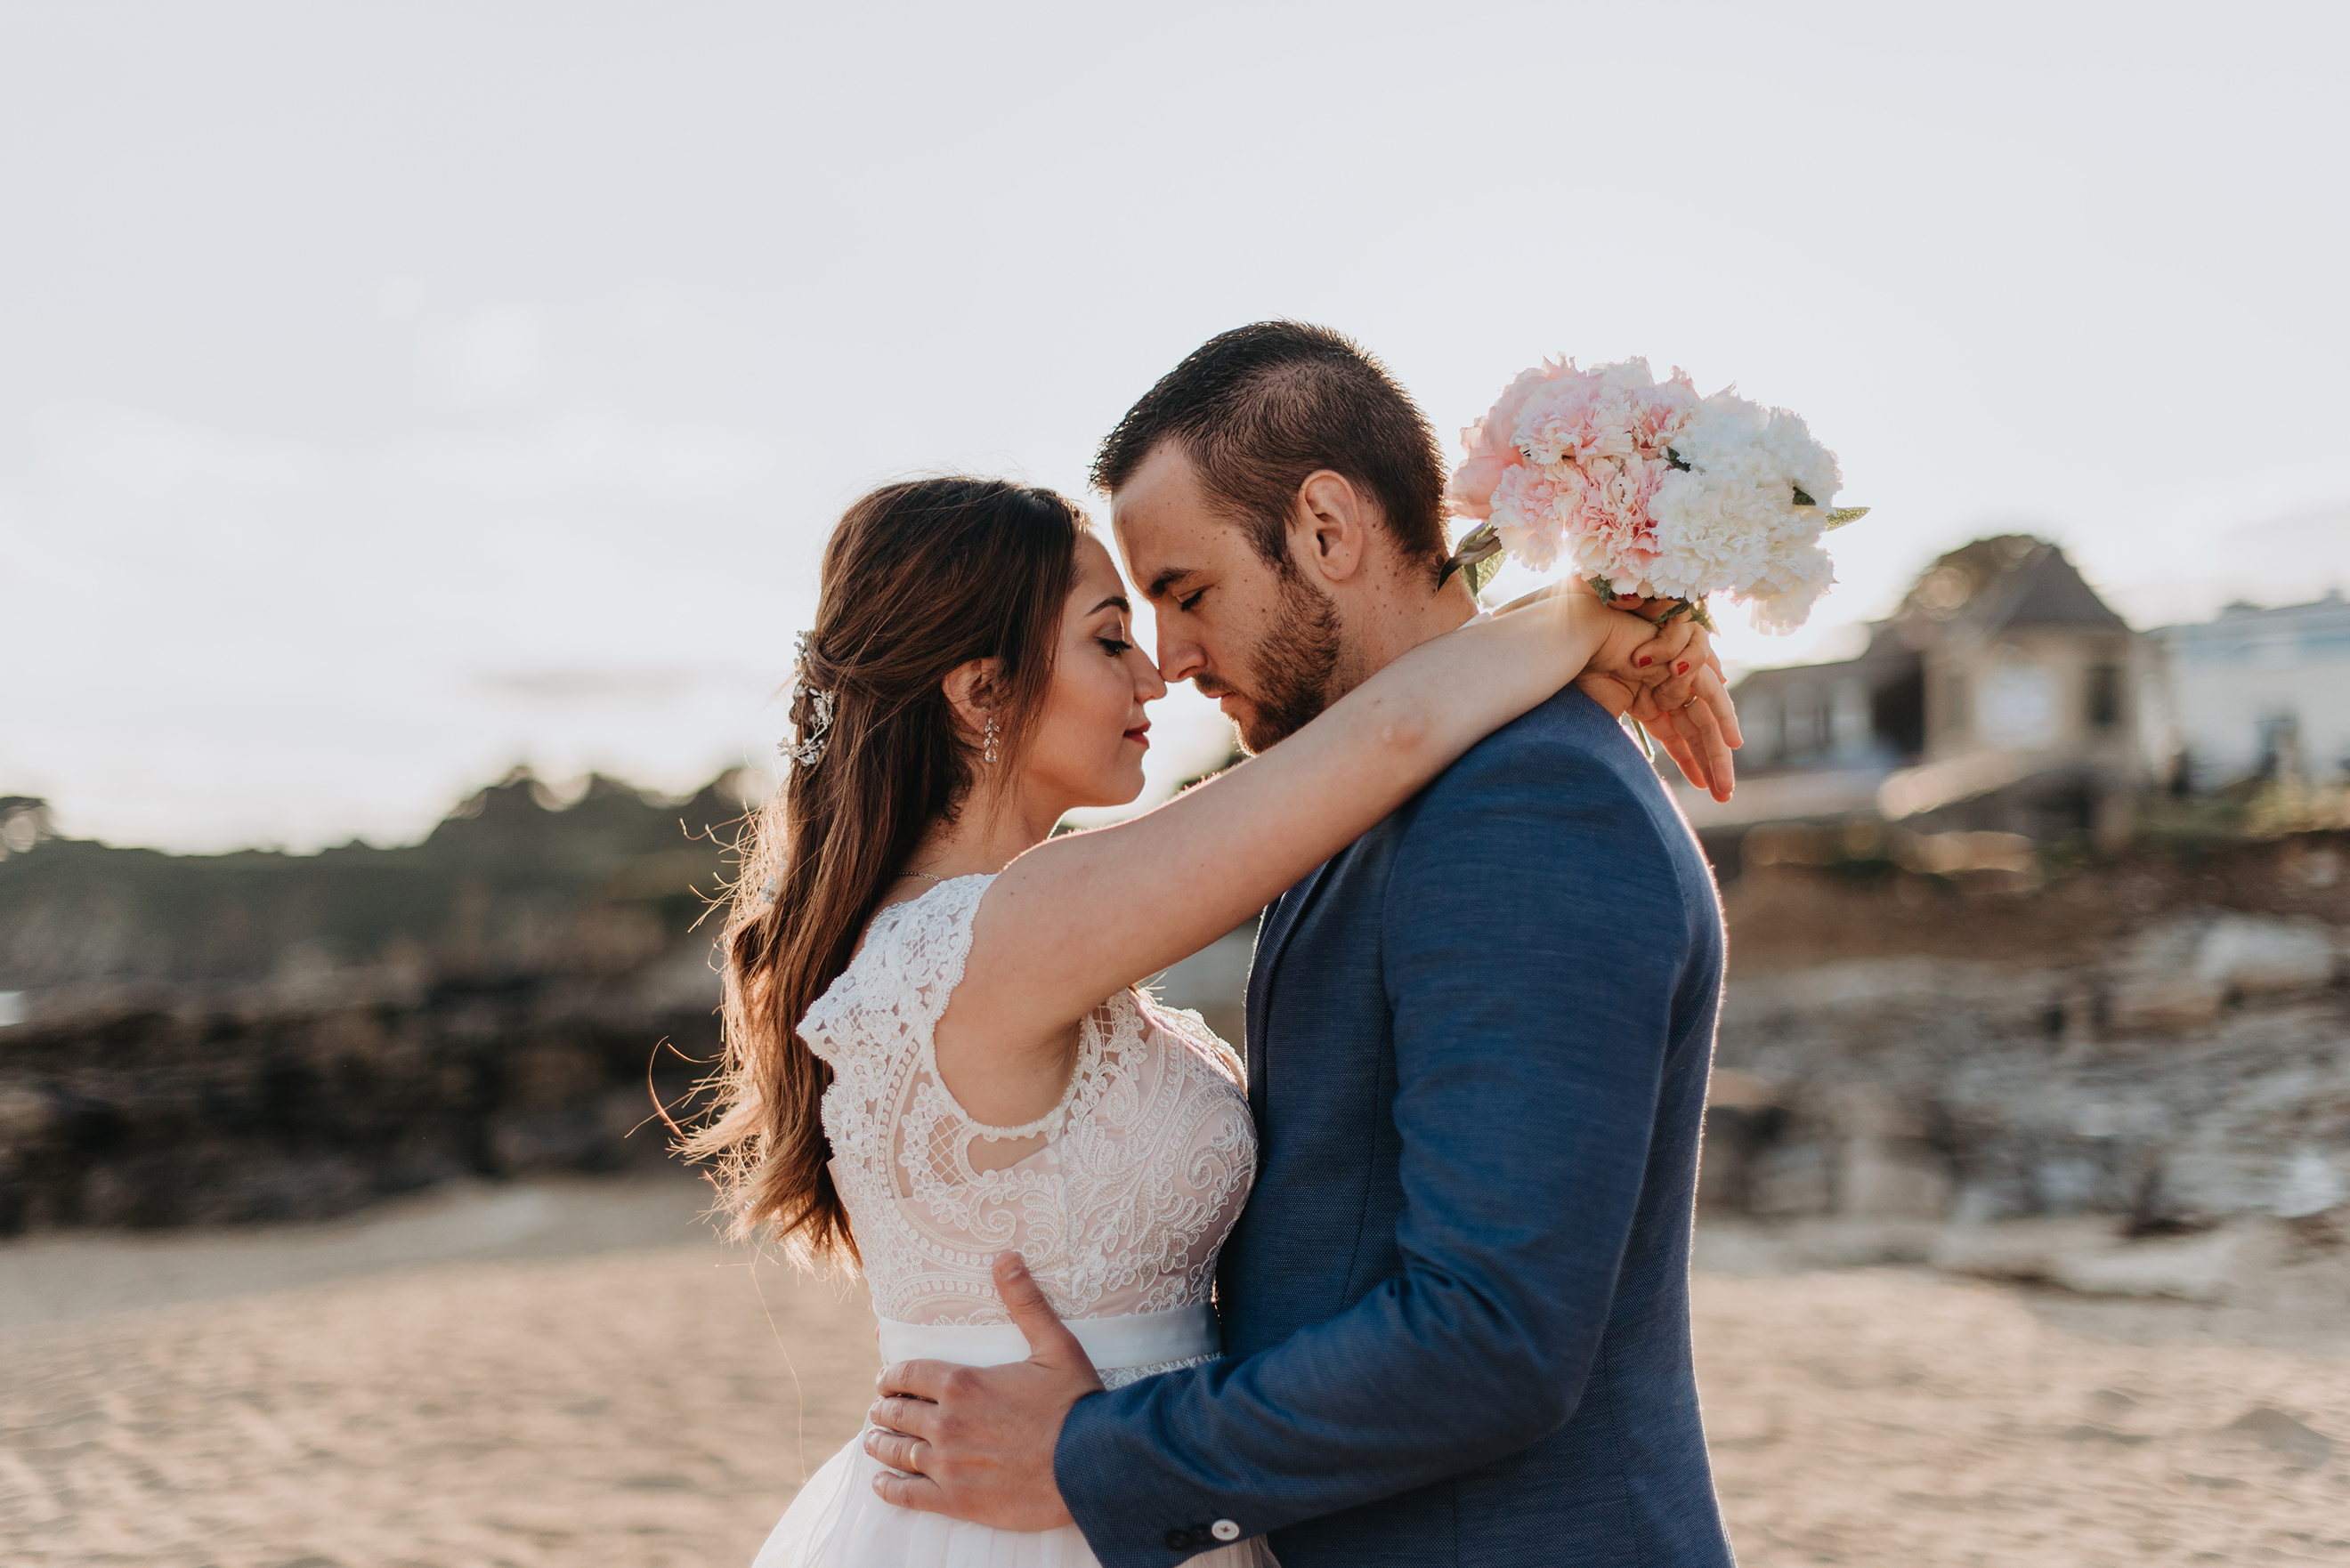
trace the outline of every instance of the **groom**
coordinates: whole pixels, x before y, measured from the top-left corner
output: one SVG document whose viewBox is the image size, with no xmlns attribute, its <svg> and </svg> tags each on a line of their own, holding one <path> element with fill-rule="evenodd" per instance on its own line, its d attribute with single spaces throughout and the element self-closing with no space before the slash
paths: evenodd
<svg viewBox="0 0 2350 1568">
<path fill-rule="evenodd" d="M 1246 1045 L 1261 1168 L 1217 1274 L 1225 1358 L 1107 1393 L 1015 1262 L 998 1273 L 1036 1355 L 986 1370 L 914 1363 L 886 1368 L 870 1451 L 912 1476 L 881 1483 L 893 1502 L 1021 1530 L 1076 1521 L 1107 1568 L 1161 1568 L 1232 1541 L 1267 1533 L 1284 1568 L 1449 1564 L 1712 1568 L 1731 1563 L 1712 1490 L 1690 1360 L 1687 1287 L 1693 1190 L 1724 943 L 1710 868 L 1654 773 L 1594 696 L 1570 689 L 1480 744 L 1415 799 L 1288 891 L 1264 919 L 1249 982 Z M 1334 331 L 1274 321 L 1213 337 L 1149 390 L 1106 441 L 1095 468 L 1129 575 L 1156 607 L 1161 673 L 1217 697 L 1253 752 L 1275 743 L 1387 662 L 1475 613 L 1458 575 L 1442 584 L 1444 462 L 1424 417 L 1378 364 Z"/>
</svg>

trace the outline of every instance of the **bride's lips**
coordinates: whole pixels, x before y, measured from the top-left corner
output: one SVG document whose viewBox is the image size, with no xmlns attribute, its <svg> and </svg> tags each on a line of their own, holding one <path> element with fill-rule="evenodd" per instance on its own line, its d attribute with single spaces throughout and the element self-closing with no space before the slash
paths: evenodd
<svg viewBox="0 0 2350 1568">
<path fill-rule="evenodd" d="M 1150 744 L 1147 736 L 1151 724 L 1145 722 L 1124 732 L 1124 738 L 1146 748 Z"/>
</svg>

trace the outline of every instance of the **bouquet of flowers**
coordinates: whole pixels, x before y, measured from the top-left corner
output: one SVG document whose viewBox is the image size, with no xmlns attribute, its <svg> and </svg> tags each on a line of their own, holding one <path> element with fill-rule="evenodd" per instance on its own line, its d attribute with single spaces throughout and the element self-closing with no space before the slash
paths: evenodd
<svg viewBox="0 0 2350 1568">
<path fill-rule="evenodd" d="M 1800 415 L 1745 400 L 1730 389 L 1701 398 L 1684 370 L 1656 383 L 1644 358 L 1578 370 L 1572 359 L 1547 361 L 1516 378 L 1484 418 L 1461 433 L 1467 454 L 1446 494 L 1451 512 L 1479 520 L 1445 570 L 1465 569 L 1473 592 L 1482 590 L 1505 552 L 1542 571 L 1562 556 L 1602 594 L 1678 599 L 1711 630 L 1704 596 L 1726 591 L 1751 607 L 1757 628 L 1781 634 L 1800 627 L 1835 578 L 1821 535 L 1863 516 L 1867 508 L 1833 508 L 1841 482 L 1835 455 L 1813 439 Z"/>
</svg>

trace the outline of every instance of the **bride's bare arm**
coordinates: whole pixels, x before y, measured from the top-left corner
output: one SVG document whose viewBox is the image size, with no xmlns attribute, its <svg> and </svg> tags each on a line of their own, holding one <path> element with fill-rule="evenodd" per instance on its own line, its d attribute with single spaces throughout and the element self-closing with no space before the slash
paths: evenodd
<svg viewBox="0 0 2350 1568">
<path fill-rule="evenodd" d="M 1590 666 L 1635 670 L 1645 650 L 1656 668 L 1687 640 L 1685 629 L 1656 629 L 1587 596 L 1561 592 L 1468 625 L 1399 657 L 1281 744 L 1151 812 L 1117 826 L 1055 838 L 1018 857 L 991 886 L 976 916 L 972 952 L 940 1033 L 984 1050 L 1058 1044 L 1069 1025 L 1118 989 L 1195 951 L 1232 928 L 1395 809 L 1487 734 L 1538 705 Z"/>
</svg>

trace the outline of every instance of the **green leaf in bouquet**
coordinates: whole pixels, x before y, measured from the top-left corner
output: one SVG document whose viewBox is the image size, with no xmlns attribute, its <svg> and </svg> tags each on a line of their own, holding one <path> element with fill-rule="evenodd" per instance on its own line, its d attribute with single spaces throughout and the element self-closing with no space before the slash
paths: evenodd
<svg viewBox="0 0 2350 1568">
<path fill-rule="evenodd" d="M 1660 628 L 1679 615 L 1688 614 L 1700 627 L 1710 633 L 1718 635 L 1718 628 L 1711 618 L 1704 600 L 1700 598 L 1678 600 L 1661 616 L 1658 618 L 1655 624 Z"/>
<path fill-rule="evenodd" d="M 1498 575 L 1504 562 L 1504 554 L 1497 549 L 1493 554 L 1468 566 L 1464 570 L 1473 597 L 1481 597 L 1486 588 Z"/>
<path fill-rule="evenodd" d="M 1867 507 L 1842 507 L 1832 510 L 1826 514 L 1825 528 L 1831 530 L 1840 528 L 1866 515 L 1871 509 Z"/>
<path fill-rule="evenodd" d="M 1793 490 L 1794 504 L 1802 507 L 1810 507 L 1819 504 L 1811 495 L 1799 486 L 1795 486 Z"/>
<path fill-rule="evenodd" d="M 1481 593 L 1498 573 L 1502 565 L 1504 547 L 1496 528 L 1489 520 L 1464 536 L 1440 572 L 1438 586 L 1440 589 L 1455 571 L 1462 572 L 1473 597 Z"/>
</svg>

